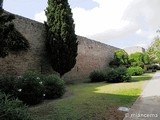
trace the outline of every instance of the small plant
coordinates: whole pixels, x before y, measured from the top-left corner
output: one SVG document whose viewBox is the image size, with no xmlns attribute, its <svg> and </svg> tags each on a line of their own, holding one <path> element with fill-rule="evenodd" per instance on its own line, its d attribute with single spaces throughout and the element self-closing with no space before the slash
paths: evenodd
<svg viewBox="0 0 160 120">
<path fill-rule="evenodd" d="M 97 70 L 92 72 L 91 72 L 89 77 L 91 81 L 92 82 L 100 82 L 105 81 L 105 75 L 104 71 Z"/>
<path fill-rule="evenodd" d="M 120 68 L 111 69 L 107 71 L 106 72 L 106 81 L 110 83 L 117 83 L 121 82 L 128 81 L 132 78 L 131 77 L 127 72 L 127 69 L 124 67 L 118 67 Z"/>
<path fill-rule="evenodd" d="M 141 67 L 137 66 L 135 67 L 131 67 L 127 69 L 128 74 L 133 76 L 137 75 L 141 75 L 145 72 L 144 71 Z"/>
<path fill-rule="evenodd" d="M 0 92 L 0 120 L 32 120 L 31 117 L 30 113 L 29 113 L 28 109 L 25 105 L 24 106 L 22 102 L 17 99 L 12 98 L 11 96 L 5 95 L 5 94 Z"/>
<path fill-rule="evenodd" d="M 17 77 L 11 76 L 0 76 L 0 91 L 5 93 L 6 94 L 10 94 L 14 95 L 15 93 L 16 78 Z"/>
<path fill-rule="evenodd" d="M 50 99 L 53 98 L 58 98 L 62 96 L 65 92 L 65 84 L 63 80 L 58 76 L 53 74 L 54 75 L 50 75 L 46 77 L 44 81 L 45 93 L 45 97 Z"/>
<path fill-rule="evenodd" d="M 21 77 L 18 78 L 17 83 L 17 87 L 16 85 L 17 90 L 16 93 L 17 97 L 25 103 L 31 105 L 36 104 L 42 101 L 44 93 L 44 89 L 43 82 L 42 83 L 40 75 L 34 72 L 28 72 L 26 73 Z"/>
</svg>

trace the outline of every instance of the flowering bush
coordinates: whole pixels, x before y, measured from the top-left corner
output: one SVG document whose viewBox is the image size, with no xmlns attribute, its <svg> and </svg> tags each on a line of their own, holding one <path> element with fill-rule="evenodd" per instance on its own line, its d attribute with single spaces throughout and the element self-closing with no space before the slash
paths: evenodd
<svg viewBox="0 0 160 120">
<path fill-rule="evenodd" d="M 59 76 L 55 75 L 50 75 L 46 77 L 44 81 L 45 93 L 45 97 L 48 98 L 58 98 L 62 96 L 64 94 L 65 90 L 65 83 L 64 82 Z"/>
<path fill-rule="evenodd" d="M 35 104 L 36 104 L 42 101 L 44 93 L 44 87 L 40 77 L 41 76 L 34 72 L 28 72 L 26 73 L 21 77 L 18 77 L 17 83 L 16 87 L 17 89 L 16 93 L 17 97 L 25 103 L 30 105 Z"/>
<path fill-rule="evenodd" d="M 44 96 L 46 98 L 56 98 L 60 97 L 64 94 L 65 90 L 65 84 L 64 82 L 59 76 L 55 75 L 43 76 L 34 72 L 26 72 L 24 75 L 16 77 L 0 77 L 0 92 L 4 92 L 6 94 L 11 94 L 15 97 L 16 97 L 25 103 L 25 104 L 32 105 L 39 103 L 43 100 Z"/>
</svg>

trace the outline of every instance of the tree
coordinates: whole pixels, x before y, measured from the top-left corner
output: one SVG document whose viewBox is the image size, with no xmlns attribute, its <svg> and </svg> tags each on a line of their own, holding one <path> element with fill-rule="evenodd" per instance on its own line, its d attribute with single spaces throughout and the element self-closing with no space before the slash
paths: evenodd
<svg viewBox="0 0 160 120">
<path fill-rule="evenodd" d="M 110 62 L 110 66 L 118 66 L 123 65 L 128 66 L 129 63 L 128 58 L 128 54 L 123 50 L 116 50 L 114 54 L 114 58 L 113 61 Z"/>
<path fill-rule="evenodd" d="M 74 66 L 76 62 L 77 50 L 78 44 L 77 39 L 77 35 L 76 37 L 74 29 L 75 27 L 74 22 L 72 16 L 71 10 L 67 0 L 48 0 L 48 6 L 46 10 L 47 22 L 46 21 L 47 37 L 47 48 L 49 55 L 51 64 L 53 69 L 61 75 L 59 76 L 62 76 L 67 72 L 71 70 Z"/>
<path fill-rule="evenodd" d="M 116 50 L 114 54 L 114 58 L 120 62 L 120 64 L 125 65 L 129 64 L 128 63 L 128 54 L 123 50 Z"/>
<path fill-rule="evenodd" d="M 150 64 L 150 59 L 148 54 L 146 53 L 136 52 L 132 54 L 129 56 L 129 59 L 131 66 L 139 66 L 143 68 L 145 64 L 146 65 Z"/>
<path fill-rule="evenodd" d="M 150 58 L 152 63 L 160 63 L 160 39 L 158 35 L 151 44 L 147 51 L 148 54 Z"/>
<path fill-rule="evenodd" d="M 129 56 L 129 60 L 135 62 L 143 62 L 143 53 L 140 52 L 136 52 L 134 53 Z"/>
<path fill-rule="evenodd" d="M 147 53 L 143 53 L 143 63 L 146 65 L 150 64 L 150 59 L 148 54 Z"/>
<path fill-rule="evenodd" d="M 5 57 L 9 54 L 10 51 L 17 51 L 15 52 L 22 50 L 27 50 L 29 47 L 29 43 L 25 37 L 18 31 L 17 31 L 12 22 L 13 19 L 15 18 L 14 15 L 10 14 L 7 14 L 3 13 L 3 9 L 0 14 L 0 32 L 1 30 L 0 34 L 1 38 L 0 36 L 0 57 L 4 58 Z"/>
</svg>

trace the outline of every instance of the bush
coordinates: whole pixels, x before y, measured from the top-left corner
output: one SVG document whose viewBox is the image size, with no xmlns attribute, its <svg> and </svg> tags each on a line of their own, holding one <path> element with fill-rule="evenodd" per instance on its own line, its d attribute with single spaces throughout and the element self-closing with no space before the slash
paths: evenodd
<svg viewBox="0 0 160 120">
<path fill-rule="evenodd" d="M 147 67 L 148 69 L 153 71 L 160 70 L 160 66 L 156 65 L 148 65 Z"/>
<path fill-rule="evenodd" d="M 44 87 L 42 83 L 40 75 L 36 74 L 38 73 L 32 72 L 28 72 L 26 73 L 21 77 L 18 78 L 17 83 L 17 87 L 16 85 L 17 90 L 16 93 L 17 97 L 25 103 L 31 105 L 36 104 L 42 101 L 44 92 Z"/>
<path fill-rule="evenodd" d="M 127 72 L 127 69 L 124 67 L 118 67 L 120 68 L 111 69 L 107 71 L 106 72 L 106 81 L 110 83 L 117 83 L 121 82 L 128 81 L 132 78 L 131 77 Z"/>
<path fill-rule="evenodd" d="M 145 72 L 144 71 L 141 67 L 137 66 L 135 67 L 131 67 L 127 69 L 128 74 L 133 76 L 137 75 L 141 75 Z"/>
<path fill-rule="evenodd" d="M 9 76 L 0 76 L 0 91 L 5 93 L 6 94 L 10 94 L 14 95 L 15 93 L 16 78 L 17 77 Z"/>
<path fill-rule="evenodd" d="M 45 97 L 50 99 L 51 98 L 58 98 L 62 96 L 65 92 L 65 83 L 64 82 L 59 76 L 55 75 L 51 75 L 47 76 L 44 80 L 45 93 Z"/>
<path fill-rule="evenodd" d="M 144 63 L 142 62 L 131 62 L 131 66 L 136 67 L 137 66 L 143 68 L 144 68 Z"/>
<path fill-rule="evenodd" d="M 17 99 L 14 99 L 9 96 L 6 95 L 0 92 L 0 119 L 3 120 L 32 120 L 31 117 L 31 116 L 26 106 L 25 105 L 24 106 L 22 102 Z"/>
<path fill-rule="evenodd" d="M 105 81 L 105 75 L 103 71 L 97 70 L 92 72 L 91 72 L 89 77 L 92 83 L 93 82 L 100 82 Z"/>
<path fill-rule="evenodd" d="M 160 66 L 158 66 L 157 70 L 160 70 Z"/>
<path fill-rule="evenodd" d="M 156 72 L 157 70 L 156 69 L 152 69 L 152 72 Z"/>
<path fill-rule="evenodd" d="M 152 69 L 158 70 L 156 69 L 158 69 L 158 65 L 152 65 Z"/>
</svg>

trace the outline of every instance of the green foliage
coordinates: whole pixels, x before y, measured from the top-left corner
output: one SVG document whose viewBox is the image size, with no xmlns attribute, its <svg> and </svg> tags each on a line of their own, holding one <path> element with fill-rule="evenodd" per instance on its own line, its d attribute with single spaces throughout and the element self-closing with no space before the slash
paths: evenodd
<svg viewBox="0 0 160 120">
<path fill-rule="evenodd" d="M 93 82 L 100 82 L 105 81 L 105 75 L 104 71 L 100 70 L 102 71 L 99 70 L 98 70 L 91 72 L 89 77 L 92 83 Z"/>
<path fill-rule="evenodd" d="M 157 36 L 151 44 L 149 48 L 148 47 L 147 52 L 150 58 L 152 63 L 160 63 L 160 38 Z"/>
<path fill-rule="evenodd" d="M 15 77 L 13 76 L 1 76 L 0 79 L 0 92 L 4 92 L 5 94 L 9 94 L 13 96 L 14 97 L 16 97 L 25 103 L 25 104 L 32 105 L 39 103 L 45 98 L 43 97 L 50 98 L 58 98 L 62 96 L 65 92 L 65 84 L 64 82 L 59 76 L 55 75 L 51 75 L 47 76 L 41 75 L 35 72 L 29 71 L 22 76 Z"/>
<path fill-rule="evenodd" d="M 11 97 L 0 92 L 0 120 L 32 120 L 31 117 L 30 113 L 28 109 L 24 104 L 23 106 L 23 103 L 17 99 L 11 98 Z"/>
<path fill-rule="evenodd" d="M 53 74 L 54 75 L 51 75 L 47 76 L 44 80 L 45 93 L 45 97 L 50 99 L 51 98 L 58 98 L 62 96 L 65 92 L 65 84 L 63 80 L 58 76 Z"/>
<path fill-rule="evenodd" d="M 116 50 L 114 54 L 114 59 L 121 65 L 128 65 L 128 54 L 123 50 Z"/>
<path fill-rule="evenodd" d="M 13 18 L 14 20 L 14 15 L 9 15 L 1 14 L 0 17 L 0 32 L 1 30 L 0 34 L 1 38 L 0 36 L 0 57 L 4 58 L 5 57 L 9 54 L 10 51 L 16 51 L 27 50 L 29 48 L 29 44 L 25 37 L 19 32 L 15 29 L 14 24 L 12 22 Z"/>
<path fill-rule="evenodd" d="M 131 61 L 138 62 L 143 62 L 143 53 L 139 52 L 136 52 L 134 53 L 129 56 L 129 60 Z"/>
<path fill-rule="evenodd" d="M 158 69 L 159 66 L 157 65 L 150 65 L 149 64 L 148 69 Z"/>
<path fill-rule="evenodd" d="M 127 69 L 128 74 L 133 76 L 137 75 L 141 75 L 145 72 L 144 71 L 141 67 L 137 66 L 135 67 L 131 67 Z"/>
<path fill-rule="evenodd" d="M 144 68 L 144 65 L 150 64 L 150 59 L 148 54 L 146 53 L 136 52 L 132 54 L 129 56 L 129 59 L 131 66 L 138 66 L 142 68 Z"/>
<path fill-rule="evenodd" d="M 130 62 L 131 66 L 134 67 L 138 66 L 142 68 L 144 68 L 144 63 L 139 61 L 140 62 Z"/>
<path fill-rule="evenodd" d="M 74 22 L 72 16 L 71 10 L 67 0 L 48 0 L 48 6 L 46 11 L 47 21 L 46 25 L 47 33 L 47 43 L 48 55 L 51 61 L 52 68 L 62 76 L 67 72 L 71 70 L 74 66 L 76 62 L 77 50 L 78 44 L 77 39 L 77 35 L 76 37 L 74 29 L 75 27 Z"/>
<path fill-rule="evenodd" d="M 110 69 L 107 71 L 106 72 L 106 81 L 110 83 L 117 83 L 121 82 L 128 81 L 132 78 L 131 77 L 127 72 L 127 69 L 124 67 L 118 67 L 120 68 Z"/>
<path fill-rule="evenodd" d="M 117 68 L 104 70 L 102 71 L 94 71 L 90 74 L 90 78 L 91 82 L 99 82 L 106 81 L 110 83 L 117 83 L 126 81 L 130 81 L 131 77 L 127 72 L 127 69 L 124 67 L 119 67 Z"/>
<path fill-rule="evenodd" d="M 143 53 L 143 63 L 146 65 L 150 64 L 151 62 L 149 55 L 147 53 Z"/>
<path fill-rule="evenodd" d="M 114 58 L 111 62 L 110 60 L 109 66 L 115 68 L 121 65 L 121 64 L 119 60 Z"/>
<path fill-rule="evenodd" d="M 15 93 L 16 87 L 15 89 L 16 82 L 16 78 L 13 76 L 8 76 L 4 75 L 6 76 L 0 76 L 0 91 L 6 93 L 4 94 L 9 94 L 14 95 Z"/>
<path fill-rule="evenodd" d="M 18 78 L 16 87 L 17 89 L 16 93 L 17 97 L 25 103 L 31 105 L 39 103 L 42 101 L 44 92 L 44 87 L 40 77 L 41 76 L 34 72 L 26 72 L 23 76 Z"/>
<path fill-rule="evenodd" d="M 147 67 L 149 71 L 150 70 L 153 72 L 157 72 L 155 71 L 160 70 L 160 66 L 156 65 L 150 65 Z"/>
</svg>

